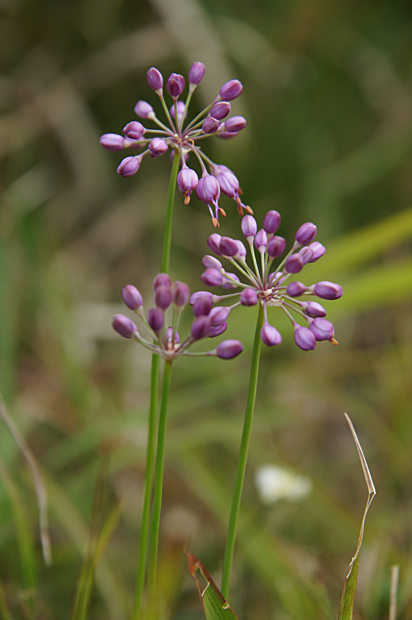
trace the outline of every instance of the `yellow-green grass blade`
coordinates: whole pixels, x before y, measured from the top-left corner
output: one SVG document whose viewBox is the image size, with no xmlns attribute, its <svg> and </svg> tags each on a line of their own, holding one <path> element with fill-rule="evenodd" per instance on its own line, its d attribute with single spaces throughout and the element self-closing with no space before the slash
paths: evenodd
<svg viewBox="0 0 412 620">
<path fill-rule="evenodd" d="M 196 583 L 201 600 L 206 620 L 237 620 L 237 617 L 234 613 L 229 604 L 225 599 L 204 566 L 193 554 L 187 553 L 189 571 Z M 203 580 L 202 584 L 200 579 Z"/>
</svg>

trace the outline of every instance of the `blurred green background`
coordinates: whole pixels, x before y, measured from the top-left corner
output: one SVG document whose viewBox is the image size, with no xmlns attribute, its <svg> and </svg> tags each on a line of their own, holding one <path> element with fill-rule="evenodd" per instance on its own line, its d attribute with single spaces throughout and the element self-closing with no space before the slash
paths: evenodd
<svg viewBox="0 0 412 620">
<path fill-rule="evenodd" d="M 412 617 L 412 485 L 411 481 L 412 259 L 412 7 L 410 2 L 327 0 L 146 0 L 1 0 L 0 154 L 1 160 L 0 260 L 0 386 L 11 414 L 37 457 L 48 491 L 54 565 L 44 567 L 38 536 L 38 512 L 31 478 L 21 455 L 3 422 L 0 428 L 0 613 L 4 619 L 69 619 L 91 529 L 106 523 L 108 541 L 99 558 L 88 620 L 126 620 L 130 617 L 143 483 L 150 356 L 133 343 L 123 341 L 110 329 L 111 316 L 122 309 L 119 292 L 126 283 L 136 284 L 148 298 L 153 277 L 159 269 L 163 216 L 170 164 L 167 158 L 144 161 L 137 175 L 129 180 L 115 175 L 122 154 L 105 152 L 98 144 L 101 133 L 117 132 L 134 117 L 132 108 L 141 97 L 157 106 L 144 73 L 152 64 L 164 72 L 186 72 L 194 60 L 204 61 L 208 71 L 192 102 L 195 112 L 210 102 L 227 79 L 240 78 L 245 88 L 232 110 L 247 117 L 249 126 L 232 141 L 210 140 L 205 148 L 210 158 L 234 170 L 259 221 L 268 209 L 279 209 L 283 219 L 280 233 L 291 238 L 303 221 L 314 221 L 328 252 L 320 262 L 305 268 L 305 281 L 332 280 L 344 285 L 344 298 L 327 306 L 340 347 L 324 344 L 305 354 L 294 345 L 290 326 L 273 311 L 271 318 L 284 335 L 281 347 L 263 352 L 258 398 L 230 602 L 240 618 L 288 620 L 336 617 L 346 568 L 354 552 L 367 493 L 356 450 L 342 412 L 347 411 L 356 426 L 378 490 L 367 524 L 359 572 L 356 618 L 387 618 L 391 565 L 400 563 L 399 618 Z M 170 619 L 203 618 L 197 592 L 185 566 L 184 546 L 201 558 L 218 583 L 242 420 L 255 316 L 252 308 L 234 315 L 228 336 L 244 340 L 245 353 L 232 362 L 179 360 L 175 367 L 168 429 L 161 553 L 161 592 L 170 602 Z M 187 281 L 193 291 L 200 287 L 201 260 L 211 228 L 207 209 L 194 198 L 186 208 L 179 194 L 176 199 L 172 278 Z M 312 492 L 300 501 L 262 502 L 254 482 L 255 472 L 266 463 L 283 467 L 312 480 Z M 239 219 L 234 204 L 222 198 L 227 217 L 222 223 L 223 234 L 239 236 Z M 101 498 L 92 509 L 96 484 Z"/>
</svg>

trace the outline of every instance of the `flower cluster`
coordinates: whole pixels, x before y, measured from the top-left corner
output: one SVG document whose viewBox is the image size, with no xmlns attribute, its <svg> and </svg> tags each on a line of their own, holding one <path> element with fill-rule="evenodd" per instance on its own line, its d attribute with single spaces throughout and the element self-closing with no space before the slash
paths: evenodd
<svg viewBox="0 0 412 620">
<path fill-rule="evenodd" d="M 185 204 L 189 204 L 191 193 L 195 191 L 197 198 L 207 205 L 212 219 L 213 226 L 219 227 L 218 216 L 226 214 L 218 203 L 221 192 L 234 199 L 239 213 L 243 215 L 243 208 L 248 213 L 252 213 L 251 208 L 243 204 L 240 197 L 241 191 L 238 179 L 233 172 L 224 166 L 215 164 L 203 152 L 199 144 L 202 139 L 215 135 L 224 138 L 232 138 L 246 126 L 246 120 L 241 116 L 228 117 L 231 110 L 231 102 L 241 94 L 243 87 L 239 80 L 231 80 L 223 85 L 217 97 L 199 114 L 185 125 L 189 104 L 194 91 L 203 78 L 206 67 L 200 62 L 195 62 L 191 67 L 188 74 L 189 87 L 185 102 L 179 99 L 185 89 L 185 79 L 181 74 L 172 73 L 167 80 L 166 88 L 172 100 L 172 106 L 168 109 L 163 93 L 163 76 L 154 66 L 147 71 L 147 82 L 159 97 L 167 120 L 167 125 L 158 119 L 151 105 L 145 101 L 138 101 L 134 109 L 139 118 L 150 121 L 156 125 L 155 129 L 146 128 L 143 124 L 137 121 L 130 121 L 123 129 L 123 135 L 111 133 L 105 134 L 100 139 L 101 145 L 108 150 L 115 151 L 131 148 L 145 148 L 139 155 L 129 156 L 122 160 L 117 169 L 118 174 L 127 177 L 132 176 L 138 171 L 143 158 L 148 154 L 153 157 L 161 156 L 170 149 L 179 153 L 181 168 L 177 178 L 178 187 L 184 198 Z M 193 153 L 199 162 L 202 174 L 200 179 L 195 171 L 187 166 L 188 153 Z"/>
<path fill-rule="evenodd" d="M 286 247 L 286 239 L 275 234 L 280 226 L 280 214 L 273 210 L 266 213 L 262 228 L 258 231 L 256 219 L 249 215 L 244 216 L 240 226 L 249 248 L 252 262 L 250 267 L 246 260 L 247 252 L 244 243 L 239 240 L 221 236 L 215 232 L 209 237 L 208 244 L 215 256 L 206 255 L 203 259 L 204 271 L 201 277 L 203 283 L 209 286 L 220 286 L 229 290 L 240 289 L 242 291 L 225 295 L 213 295 L 209 292 L 197 293 L 211 299 L 212 304 L 240 294 L 239 300 L 231 306 L 220 307 L 228 313 L 238 305 L 251 306 L 261 303 L 264 309 L 264 323 L 260 334 L 263 342 L 268 346 L 278 345 L 282 339 L 278 330 L 268 322 L 267 307 L 280 307 L 292 322 L 295 342 L 303 350 L 313 350 L 317 341 L 328 340 L 333 344 L 338 344 L 334 337 L 334 329 L 332 323 L 325 318 L 326 312 L 323 306 L 315 301 L 307 301 L 308 296 L 315 296 L 322 299 L 331 300 L 340 298 L 343 293 L 341 286 L 327 281 L 321 281 L 309 287 L 298 281 L 289 281 L 292 275 L 299 273 L 307 263 L 313 263 L 323 256 L 325 249 L 322 244 L 314 240 L 317 230 L 313 223 L 305 223 L 298 229 L 292 248 L 276 267 L 272 268 L 273 261 L 281 257 Z M 244 278 L 242 282 L 236 273 L 227 272 L 216 256 L 223 257 L 229 261 Z M 292 313 L 306 323 L 302 325 L 296 321 Z"/>
<path fill-rule="evenodd" d="M 186 284 L 179 281 L 172 282 L 167 274 L 161 273 L 155 277 L 153 284 L 155 307 L 149 309 L 145 316 L 142 296 L 138 289 L 132 285 L 125 286 L 122 291 L 122 297 L 125 305 L 136 313 L 151 334 L 152 343 L 142 337 L 133 321 L 126 316 L 121 314 L 115 315 L 112 324 L 115 331 L 125 338 L 133 338 L 150 351 L 157 354 L 170 361 L 182 355 L 202 356 L 216 356 L 222 359 L 232 359 L 241 353 L 243 349 L 242 344 L 236 340 L 227 340 L 220 343 L 214 350 L 204 353 L 192 353 L 187 350 L 195 342 L 208 337 L 210 338 L 220 335 L 224 330 L 213 321 L 213 316 L 210 305 L 202 300 L 193 306 L 194 318 L 189 335 L 181 342 L 179 336 L 178 329 L 181 313 L 189 300 L 190 294 L 189 288 Z M 171 322 L 167 324 L 166 311 L 172 307 L 172 315 Z"/>
</svg>

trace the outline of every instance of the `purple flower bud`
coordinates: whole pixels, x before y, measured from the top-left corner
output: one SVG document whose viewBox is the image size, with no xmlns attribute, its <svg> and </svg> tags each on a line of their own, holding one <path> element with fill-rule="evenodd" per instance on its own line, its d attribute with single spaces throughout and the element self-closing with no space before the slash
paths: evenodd
<svg viewBox="0 0 412 620">
<path fill-rule="evenodd" d="M 153 157 L 157 157 L 163 155 L 166 151 L 167 153 L 168 147 L 167 142 L 163 139 L 156 137 L 149 142 L 148 148 L 151 156 Z"/>
<path fill-rule="evenodd" d="M 200 295 L 193 304 L 193 312 L 195 317 L 200 316 L 206 316 L 210 313 L 212 306 L 212 298 L 206 295 Z"/>
<path fill-rule="evenodd" d="M 209 286 L 220 286 L 223 281 L 223 277 L 221 273 L 217 269 L 209 268 L 201 275 L 201 279 L 203 283 Z"/>
<path fill-rule="evenodd" d="M 190 84 L 198 85 L 202 80 L 204 76 L 205 72 L 205 65 L 201 62 L 194 62 L 190 68 L 188 74 L 188 80 Z"/>
<path fill-rule="evenodd" d="M 145 128 L 140 122 L 136 121 L 130 121 L 123 129 L 123 133 L 129 138 L 133 140 L 138 140 L 142 137 L 145 132 Z"/>
<path fill-rule="evenodd" d="M 211 292 L 207 291 L 197 291 L 191 295 L 189 302 L 191 306 L 194 306 L 198 299 L 203 298 L 201 297 L 206 297 L 210 299 L 210 306 L 211 308 L 213 295 Z"/>
<path fill-rule="evenodd" d="M 297 273 L 301 271 L 304 265 L 304 263 L 302 257 L 298 254 L 292 254 L 286 259 L 284 268 L 286 272 L 291 273 Z"/>
<path fill-rule="evenodd" d="M 343 295 L 343 290 L 341 286 L 337 284 L 326 281 L 321 281 L 314 285 L 313 290 L 316 296 L 324 299 L 331 300 L 339 299 Z"/>
<path fill-rule="evenodd" d="M 270 259 L 272 260 L 279 257 L 284 252 L 286 245 L 286 240 L 282 237 L 275 235 L 269 239 L 267 247 L 267 253 Z"/>
<path fill-rule="evenodd" d="M 215 254 L 219 256 L 223 254 L 220 250 L 221 235 L 218 234 L 218 233 L 214 233 L 208 237 L 207 243 L 211 251 L 215 253 Z"/>
<path fill-rule="evenodd" d="M 223 278 L 222 287 L 227 290 L 237 288 L 237 284 L 235 283 L 240 282 L 240 281 L 239 277 L 235 274 L 226 272 L 226 276 L 230 277 L 230 279 L 226 277 Z"/>
<path fill-rule="evenodd" d="M 312 258 L 313 258 L 313 250 L 309 247 L 311 246 L 304 246 L 299 252 L 299 253 L 302 258 L 304 264 L 310 263 Z"/>
<path fill-rule="evenodd" d="M 218 168 L 220 170 L 216 177 L 221 189 L 225 195 L 234 198 L 238 198 L 240 186 L 237 178 L 232 171 L 225 167 L 222 166 Z"/>
<path fill-rule="evenodd" d="M 248 288 L 244 288 L 246 289 L 243 289 L 240 295 L 240 303 L 245 306 L 253 306 L 257 304 L 258 302 L 258 297 L 255 289 Z"/>
<path fill-rule="evenodd" d="M 203 256 L 202 263 L 205 268 L 205 269 L 212 268 L 219 270 L 222 269 L 222 265 L 220 261 L 214 257 L 209 255 Z"/>
<path fill-rule="evenodd" d="M 149 87 L 156 91 L 160 90 L 163 86 L 163 77 L 159 70 L 154 67 L 151 67 L 147 72 L 147 81 L 149 85 Z"/>
<path fill-rule="evenodd" d="M 133 310 L 137 309 L 143 305 L 143 301 L 142 296 L 138 289 L 132 285 L 126 285 L 122 290 L 122 298 L 125 304 L 129 309 Z"/>
<path fill-rule="evenodd" d="M 166 310 L 170 305 L 172 300 L 172 296 L 170 287 L 165 285 L 160 285 L 155 289 L 154 294 L 154 300 L 157 307 Z"/>
<path fill-rule="evenodd" d="M 238 252 L 238 248 L 237 244 L 235 240 L 228 237 L 222 237 L 220 243 L 220 250 L 223 256 L 227 257 L 231 257 L 235 256 Z"/>
<path fill-rule="evenodd" d="M 153 290 L 155 290 L 160 286 L 164 285 L 170 287 L 171 283 L 171 280 L 168 274 L 164 273 L 161 273 L 157 274 L 153 281 Z"/>
<path fill-rule="evenodd" d="M 224 139 L 230 139 L 236 136 L 238 132 L 230 132 L 224 131 L 222 128 L 222 130 L 217 132 L 216 135 L 218 137 Z"/>
<path fill-rule="evenodd" d="M 223 119 L 229 114 L 231 109 L 231 105 L 229 102 L 225 101 L 222 101 L 215 103 L 210 110 L 209 115 L 218 120 L 222 120 Z"/>
<path fill-rule="evenodd" d="M 298 230 L 296 234 L 295 238 L 298 243 L 302 245 L 306 245 L 312 242 L 316 235 L 317 231 L 317 227 L 312 223 L 309 222 L 302 225 Z"/>
<path fill-rule="evenodd" d="M 188 285 L 179 281 L 173 283 L 171 289 L 172 297 L 172 301 L 174 305 L 178 307 L 182 307 L 186 305 L 189 299 L 190 295 L 190 291 Z"/>
<path fill-rule="evenodd" d="M 235 258 L 238 260 L 239 260 L 243 259 L 246 255 L 246 249 L 243 243 L 239 240 L 235 240 L 237 244 L 238 248 L 238 252 L 237 253 L 234 257 Z"/>
<path fill-rule="evenodd" d="M 225 340 L 219 344 L 216 350 L 217 352 L 217 356 L 221 359 L 232 359 L 239 355 L 243 351 L 243 347 L 240 341 L 234 340 Z"/>
<path fill-rule="evenodd" d="M 264 229 L 260 229 L 257 233 L 254 240 L 254 244 L 256 249 L 260 252 L 265 252 L 267 244 L 267 235 Z"/>
<path fill-rule="evenodd" d="M 220 121 L 216 119 L 211 116 L 207 116 L 203 122 L 202 125 L 202 129 L 205 134 L 212 134 L 216 133 L 220 126 Z"/>
<path fill-rule="evenodd" d="M 325 254 L 326 250 L 326 248 L 319 242 L 315 241 L 308 246 L 313 252 L 313 256 L 309 262 L 311 263 L 315 262 Z"/>
<path fill-rule="evenodd" d="M 211 325 L 211 321 L 210 317 L 202 315 L 195 318 L 192 324 L 191 331 L 191 336 L 193 340 L 199 340 L 204 338 L 208 336 Z"/>
<path fill-rule="evenodd" d="M 244 128 L 247 124 L 247 122 L 245 118 L 241 116 L 233 116 L 225 121 L 225 131 L 230 132 L 228 133 L 238 132 Z"/>
<path fill-rule="evenodd" d="M 100 142 L 101 146 L 107 150 L 112 151 L 119 151 L 123 150 L 124 146 L 124 138 L 120 135 L 112 133 L 108 133 L 100 136 Z"/>
<path fill-rule="evenodd" d="M 130 339 L 135 331 L 137 333 L 137 326 L 127 317 L 121 314 L 116 314 L 113 319 L 112 324 L 113 329 L 123 337 Z"/>
<path fill-rule="evenodd" d="M 324 318 L 315 318 L 310 324 L 309 328 L 315 337 L 316 341 L 331 340 L 334 335 L 334 330 L 333 326 L 331 322 Z"/>
<path fill-rule="evenodd" d="M 228 326 L 226 322 L 224 322 L 218 325 L 213 325 L 210 327 L 209 334 L 209 338 L 213 338 L 218 336 L 225 332 L 226 331 Z"/>
<path fill-rule="evenodd" d="M 295 281 L 289 283 L 286 290 L 286 294 L 289 296 L 293 297 L 297 297 L 301 296 L 305 291 L 306 293 L 307 288 L 303 283 Z"/>
<path fill-rule="evenodd" d="M 164 316 L 163 311 L 159 308 L 153 308 L 148 311 L 147 320 L 150 328 L 152 329 L 154 333 L 158 333 L 163 327 L 164 323 Z"/>
<path fill-rule="evenodd" d="M 257 232 L 257 223 L 254 217 L 250 215 L 246 215 L 242 218 L 241 225 L 242 232 L 246 238 L 255 236 Z"/>
<path fill-rule="evenodd" d="M 280 225 L 281 220 L 281 216 L 278 212 L 274 210 L 269 210 L 266 214 L 264 218 L 263 225 L 264 230 L 269 234 L 274 234 L 278 229 Z"/>
<path fill-rule="evenodd" d="M 302 302 L 301 306 L 304 313 L 308 316 L 313 318 L 324 317 L 326 316 L 326 311 L 320 303 L 314 302 Z"/>
<path fill-rule="evenodd" d="M 117 174 L 118 174 L 124 177 L 129 177 L 135 175 L 138 170 L 140 166 L 140 161 L 139 157 L 135 156 L 129 156 L 122 160 L 117 169 Z"/>
<path fill-rule="evenodd" d="M 260 337 L 263 343 L 267 346 L 273 346 L 277 345 L 281 343 L 282 339 L 281 335 L 277 329 L 267 323 L 265 323 L 262 328 L 260 333 Z"/>
<path fill-rule="evenodd" d="M 192 191 L 196 189 L 198 182 L 198 177 L 195 171 L 187 167 L 185 167 L 178 173 L 177 178 L 177 182 L 179 190 L 184 197 L 185 198 L 184 203 L 188 204 L 190 200 L 190 196 Z"/>
<path fill-rule="evenodd" d="M 300 326 L 296 324 L 294 334 L 294 340 L 298 347 L 305 351 L 311 350 L 315 349 L 316 345 L 316 340 L 313 334 L 309 328 Z"/>
<path fill-rule="evenodd" d="M 186 109 L 185 103 L 182 101 L 177 101 L 176 104 L 178 120 L 182 119 L 184 112 L 185 114 L 185 119 L 187 116 L 187 109 L 185 113 L 185 107 Z M 174 104 L 170 107 L 169 111 L 172 118 L 175 119 L 175 106 Z"/>
<path fill-rule="evenodd" d="M 150 118 L 154 113 L 153 108 L 148 102 L 141 100 L 136 103 L 136 104 L 134 108 L 134 111 L 138 117 L 145 119 Z"/>
<path fill-rule="evenodd" d="M 167 83 L 167 90 L 169 94 L 173 99 L 177 99 L 183 91 L 185 86 L 185 80 L 183 76 L 179 74 L 173 73 L 169 77 Z"/>
<path fill-rule="evenodd" d="M 196 188 L 196 195 L 198 199 L 207 204 L 217 201 L 220 195 L 220 189 L 219 184 L 215 176 L 207 174 L 200 179 Z"/>
<path fill-rule="evenodd" d="M 219 324 L 225 323 L 229 314 L 229 310 L 225 307 L 221 306 L 216 306 L 210 311 L 209 315 L 211 319 L 212 323 L 212 326 L 221 325 Z"/>
<path fill-rule="evenodd" d="M 235 99 L 242 93 L 243 87 L 240 81 L 235 79 L 236 80 L 231 80 L 224 84 L 221 88 L 219 93 L 222 100 L 226 101 L 230 101 Z"/>
</svg>

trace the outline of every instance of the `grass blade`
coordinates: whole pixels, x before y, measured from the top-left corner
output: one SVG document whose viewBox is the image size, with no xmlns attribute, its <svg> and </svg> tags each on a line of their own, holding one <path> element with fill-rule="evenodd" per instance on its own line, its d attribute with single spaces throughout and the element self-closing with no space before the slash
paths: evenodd
<svg viewBox="0 0 412 620">
<path fill-rule="evenodd" d="M 238 620 L 236 616 L 216 585 L 208 572 L 204 566 L 194 555 L 187 553 L 189 571 L 196 583 L 200 596 L 205 616 L 207 620 Z M 199 576 L 204 579 L 204 584 L 200 584 Z"/>
<path fill-rule="evenodd" d="M 5 402 L 0 393 L 0 416 L 3 420 L 26 461 L 32 478 L 37 499 L 39 514 L 39 520 L 40 538 L 45 564 L 48 566 L 52 564 L 51 546 L 49 532 L 48 522 L 47 499 L 46 490 L 35 458 L 27 443 L 17 427 L 7 409 Z"/>
</svg>

